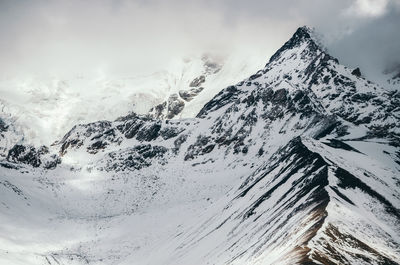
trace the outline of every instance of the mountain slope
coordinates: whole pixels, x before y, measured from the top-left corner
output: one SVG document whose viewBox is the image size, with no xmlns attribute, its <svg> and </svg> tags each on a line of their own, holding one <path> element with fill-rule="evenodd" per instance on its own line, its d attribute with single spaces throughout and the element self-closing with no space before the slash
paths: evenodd
<svg viewBox="0 0 400 265">
<path fill-rule="evenodd" d="M 241 55 L 223 56 L 204 54 L 205 55 L 178 58 L 171 62 L 168 68 L 152 73 L 137 73 L 130 75 L 107 74 L 100 72 L 60 76 L 25 76 L 0 79 L 0 115 L 13 116 L 14 126 L 19 127 L 25 136 L 24 143 L 37 145 L 48 144 L 60 138 L 72 127 L 77 124 L 93 122 L 102 119 L 113 120 L 130 112 L 147 114 L 151 108 L 175 98 L 184 105 L 180 110 L 178 117 L 193 117 L 205 103 L 211 99 L 220 89 L 247 76 L 263 64 L 263 59 L 255 54 L 246 59 Z M 167 110 L 163 110 L 158 117 L 165 116 Z"/>
<path fill-rule="evenodd" d="M 1 213 L 7 225 L 1 231 L 1 258 L 9 263 L 57 264 L 268 264 L 398 264 L 400 260 L 400 197 L 399 106 L 398 96 L 361 77 L 357 72 L 342 65 L 325 51 L 311 29 L 302 26 L 271 58 L 265 67 L 250 77 L 221 91 L 202 108 L 196 118 L 161 120 L 148 115 L 129 114 L 112 121 L 102 121 L 74 126 L 66 135 L 43 152 L 37 147 L 13 148 L 2 162 L 1 187 L 6 195 L 1 196 Z M 42 226 L 44 232 L 55 234 L 54 239 L 34 232 L 32 242 L 17 230 L 32 231 Z M 74 238 L 68 231 L 80 231 Z M 33 222 L 23 222 L 20 213 L 28 220 Z"/>
<path fill-rule="evenodd" d="M 348 173 L 361 171 L 358 167 L 368 161 L 368 156 L 352 150 L 337 150 L 315 140 L 295 138 L 251 174 L 213 213 L 211 217 L 198 226 L 175 239 L 176 244 L 164 249 L 165 257 L 154 261 L 154 265 L 174 254 L 170 264 L 185 264 L 194 260 L 204 264 L 211 260 L 216 264 L 399 264 L 399 229 L 398 191 L 388 197 L 388 191 L 393 192 L 389 187 L 398 186 L 398 177 L 392 172 L 378 166 L 373 166 L 354 175 Z M 350 157 L 358 156 L 358 165 L 344 162 Z"/>
</svg>

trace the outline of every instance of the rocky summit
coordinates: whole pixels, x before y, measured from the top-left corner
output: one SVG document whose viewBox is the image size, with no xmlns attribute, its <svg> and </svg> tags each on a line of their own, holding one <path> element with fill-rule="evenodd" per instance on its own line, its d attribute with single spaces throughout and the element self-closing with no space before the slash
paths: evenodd
<svg viewBox="0 0 400 265">
<path fill-rule="evenodd" d="M 115 120 L 76 125 L 61 139 L 47 146 L 33 146 L 13 141 L 14 129 L 13 119 L 0 120 L 0 149 L 2 154 L 0 164 L 0 264 L 241 264 L 400 264 L 400 95 L 398 90 L 388 90 L 364 78 L 360 69 L 352 69 L 340 64 L 320 43 L 313 30 L 302 26 L 271 58 L 263 68 L 239 83 L 226 87 L 205 104 L 195 118 L 173 119 L 191 99 L 202 91 L 202 83 L 219 68 L 215 65 L 207 65 L 206 74 L 194 79 L 189 89 L 170 96 L 167 101 L 156 107 L 147 115 L 128 114 Z"/>
</svg>

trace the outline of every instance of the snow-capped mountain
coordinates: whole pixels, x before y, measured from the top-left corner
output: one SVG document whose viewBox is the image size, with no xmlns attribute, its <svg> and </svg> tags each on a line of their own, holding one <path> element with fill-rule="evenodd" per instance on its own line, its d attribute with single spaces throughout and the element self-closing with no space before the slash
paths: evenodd
<svg viewBox="0 0 400 265">
<path fill-rule="evenodd" d="M 237 84 L 228 86 L 207 102 L 194 118 L 168 119 L 179 115 L 180 111 L 166 112 L 175 101 L 192 97 L 182 93 L 167 102 L 160 115 L 139 115 L 132 113 L 110 121 L 105 120 L 74 126 L 66 135 L 49 147 L 36 147 L 19 144 L 11 148 L 1 163 L 1 199 L 0 261 L 10 264 L 394 264 L 400 263 L 400 140 L 400 96 L 398 92 L 383 88 L 363 78 L 358 69 L 350 69 L 342 65 L 324 49 L 311 29 L 302 26 L 271 58 L 265 67 Z M 193 88 L 199 88 L 214 76 L 215 71 L 206 77 L 193 79 Z"/>
<path fill-rule="evenodd" d="M 60 77 L 37 76 L 9 78 L 1 78 L 0 83 L 0 115 L 12 117 L 14 126 L 25 135 L 19 139 L 27 144 L 48 145 L 59 139 L 72 127 L 77 124 L 92 122 L 103 119 L 113 120 L 130 112 L 146 114 L 153 108 L 158 110 L 162 104 L 167 104 L 164 109 L 154 113 L 156 118 L 187 117 L 194 117 L 204 104 L 210 100 L 222 88 L 239 81 L 252 73 L 263 64 L 263 58 L 257 54 L 247 57 L 233 55 L 229 56 L 223 56 L 209 53 L 198 56 L 188 56 L 171 62 L 168 69 L 149 74 L 145 73 L 132 76 L 124 76 L 99 72 Z M 179 114 L 174 107 L 174 104 L 178 106 Z"/>
<path fill-rule="evenodd" d="M 155 106 L 151 109 L 149 113 L 153 118 L 160 119 L 171 119 L 175 117 L 180 116 L 184 110 L 186 105 L 190 104 L 190 102 L 198 96 L 204 89 L 204 85 L 210 84 L 209 79 L 215 79 L 215 75 L 219 73 L 223 67 L 222 63 L 211 59 L 209 56 L 205 55 L 201 57 L 201 64 L 193 69 L 202 69 L 200 73 L 183 72 L 182 77 L 177 86 L 182 88 L 180 90 L 170 95 L 167 100 Z M 210 92 L 206 90 L 205 93 Z M 196 114 L 192 114 L 193 117 Z"/>
</svg>

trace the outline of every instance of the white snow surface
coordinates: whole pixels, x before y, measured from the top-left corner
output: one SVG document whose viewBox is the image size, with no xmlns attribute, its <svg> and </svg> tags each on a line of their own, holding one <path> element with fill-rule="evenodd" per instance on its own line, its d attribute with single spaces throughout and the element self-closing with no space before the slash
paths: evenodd
<svg viewBox="0 0 400 265">
<path fill-rule="evenodd" d="M 4 77 L 0 79 L 0 116 L 14 116 L 14 124 L 19 127 L 25 136 L 24 142 L 37 145 L 44 144 L 48 145 L 59 139 L 71 128 L 76 124 L 92 122 L 103 119 L 113 120 L 130 112 L 145 114 L 154 106 L 166 100 L 170 95 L 182 90 L 187 90 L 191 81 L 199 76 L 204 74 L 207 69 L 206 63 L 215 63 L 221 68 L 216 74 L 210 73 L 203 85 L 204 89 L 193 101 L 186 103 L 185 109 L 178 117 L 194 117 L 203 106 L 207 102 L 224 87 L 237 82 L 259 69 L 267 60 L 257 53 L 247 57 L 205 54 L 200 56 L 189 56 L 172 62 L 167 70 L 149 74 L 139 74 L 133 73 L 129 76 L 108 75 L 104 73 L 97 73 L 79 74 L 64 77 L 46 76 Z"/>
<path fill-rule="evenodd" d="M 54 170 L 0 159 L 0 264 L 48 264 L 53 265 L 102 264 L 303 264 L 307 261 L 320 264 L 324 257 L 334 264 L 400 264 L 400 179 L 399 148 L 394 144 L 399 128 L 398 108 L 387 112 L 393 99 L 387 90 L 352 74 L 350 69 L 340 65 L 318 48 L 307 37 L 288 47 L 254 75 L 224 90 L 211 99 L 221 89 L 238 81 L 227 83 L 243 73 L 235 65 L 225 62 L 221 70 L 209 79 L 210 85 L 205 85 L 204 96 L 197 97 L 187 106 L 179 119 L 158 121 L 140 116 L 117 117 L 128 113 L 121 102 L 135 94 L 126 93 L 122 98 L 118 92 L 130 90 L 126 84 L 105 86 L 105 90 L 115 91 L 106 99 L 120 106 L 121 113 L 115 116 L 101 105 L 101 98 L 94 98 L 89 107 L 76 101 L 75 114 L 68 115 L 56 125 L 63 131 L 68 122 L 75 123 L 83 112 L 88 118 L 116 120 L 77 125 L 51 147 L 49 153 L 61 156 L 62 161 Z M 2 135 L 1 143 L 15 135 L 34 140 L 40 126 L 30 131 L 23 127 L 27 120 L 36 118 L 45 122 L 47 110 L 33 111 L 37 105 L 28 100 L 23 105 L 10 93 L 4 102 L 9 124 L 22 124 L 20 129 L 12 127 Z M 57 82 L 56 88 L 49 97 L 29 92 L 30 99 L 38 97 L 38 104 L 49 104 L 48 109 L 63 109 L 63 105 L 72 102 L 72 96 L 64 101 L 63 83 Z M 191 80 L 197 71 L 188 72 L 188 77 L 172 78 L 175 86 L 165 90 L 163 96 L 152 97 L 160 101 Z M 365 95 L 375 95 L 364 100 L 358 100 Z M 326 59 L 327 69 L 320 65 Z M 206 104 L 197 117 L 192 117 Z M 4 144 L 4 153 L 11 146 Z M 379 133 L 383 127 L 386 135 Z"/>
</svg>

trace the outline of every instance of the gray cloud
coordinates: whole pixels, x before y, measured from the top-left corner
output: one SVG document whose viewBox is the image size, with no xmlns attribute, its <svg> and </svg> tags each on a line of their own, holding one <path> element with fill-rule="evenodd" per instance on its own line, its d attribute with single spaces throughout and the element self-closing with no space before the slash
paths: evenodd
<svg viewBox="0 0 400 265">
<path fill-rule="evenodd" d="M 159 0 L 135 1 L 118 0 L 54 1 L 45 0 L 31 1 L 26 0 L 16 1 L 0 0 L 0 70 L 4 73 L 24 73 L 37 72 L 46 73 L 93 72 L 100 71 L 133 73 L 137 71 L 158 70 L 167 67 L 170 60 L 176 57 L 210 51 L 242 54 L 258 53 L 265 56 L 265 60 L 288 39 L 298 26 L 306 24 L 314 27 L 325 35 L 327 44 L 333 55 L 350 65 L 359 65 L 372 75 L 388 64 L 399 61 L 399 0 L 297 0 L 267 1 L 259 0 L 249 1 L 231 0 L 211 1 L 177 0 L 163 1 Z"/>
<path fill-rule="evenodd" d="M 357 28 L 349 34 L 331 43 L 330 48 L 333 53 L 338 55 L 343 63 L 352 66 L 361 66 L 367 75 L 374 79 L 379 79 L 379 73 L 390 66 L 400 62 L 400 11 L 398 6 L 390 6 L 386 14 L 369 20 Z"/>
</svg>

